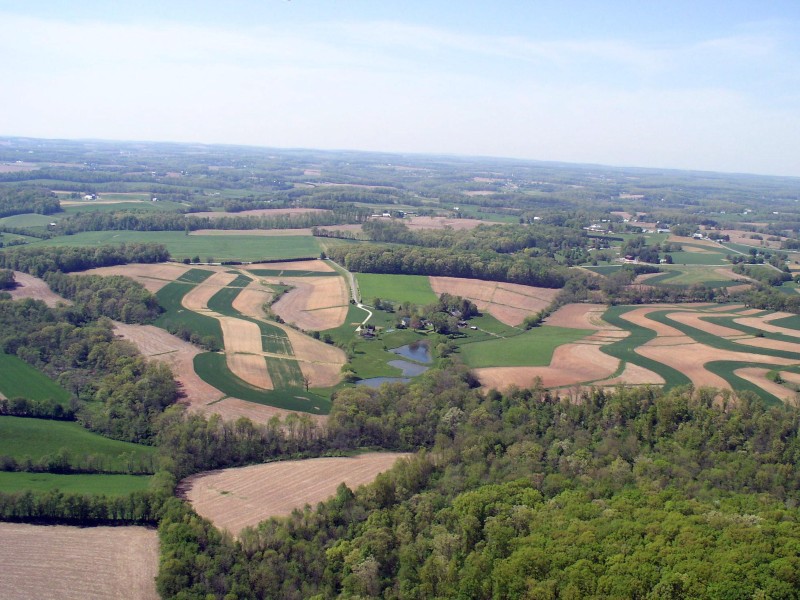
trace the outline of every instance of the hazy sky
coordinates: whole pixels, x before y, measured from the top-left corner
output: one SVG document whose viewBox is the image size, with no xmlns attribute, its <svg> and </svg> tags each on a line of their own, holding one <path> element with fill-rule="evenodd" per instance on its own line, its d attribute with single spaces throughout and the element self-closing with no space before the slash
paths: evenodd
<svg viewBox="0 0 800 600">
<path fill-rule="evenodd" d="M 44 137 L 190 141 L 284 147 L 327 148 L 501 156 L 576 162 L 800 175 L 800 1 L 670 0 L 647 1 L 425 0 L 262 0 L 125 2 L 0 0 L 0 135 Z"/>
</svg>

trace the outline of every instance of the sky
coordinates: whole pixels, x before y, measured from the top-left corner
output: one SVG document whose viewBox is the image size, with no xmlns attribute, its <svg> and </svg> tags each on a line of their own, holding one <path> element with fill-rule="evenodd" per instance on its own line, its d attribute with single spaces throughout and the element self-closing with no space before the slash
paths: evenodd
<svg viewBox="0 0 800 600">
<path fill-rule="evenodd" d="M 284 148 L 313 148 L 509 157 L 537 160 L 800 176 L 800 1 L 642 0 L 638 2 L 547 0 L 263 0 L 124 2 L 57 0 L 0 1 L 0 135 L 52 138 L 85 138 L 238 144 Z"/>
</svg>

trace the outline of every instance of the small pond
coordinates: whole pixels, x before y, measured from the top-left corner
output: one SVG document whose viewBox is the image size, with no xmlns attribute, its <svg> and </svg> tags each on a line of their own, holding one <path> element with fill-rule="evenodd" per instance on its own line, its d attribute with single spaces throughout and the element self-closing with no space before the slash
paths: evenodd
<svg viewBox="0 0 800 600">
<path fill-rule="evenodd" d="M 402 360 L 394 360 L 388 362 L 388 365 L 401 369 L 403 377 L 411 377 L 419 375 L 429 369 L 427 366 Z"/>
<path fill-rule="evenodd" d="M 418 341 L 411 344 L 392 349 L 389 351 L 391 352 L 413 361 L 426 364 L 430 364 L 433 360 L 430 350 L 428 341 Z"/>
</svg>

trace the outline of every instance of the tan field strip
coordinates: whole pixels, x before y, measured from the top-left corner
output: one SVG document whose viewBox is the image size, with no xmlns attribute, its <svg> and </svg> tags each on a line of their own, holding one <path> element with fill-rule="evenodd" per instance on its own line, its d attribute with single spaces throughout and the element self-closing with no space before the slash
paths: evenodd
<svg viewBox="0 0 800 600">
<path fill-rule="evenodd" d="M 237 274 L 224 272 L 220 271 L 215 273 L 204 281 L 198 284 L 182 297 L 182 304 L 186 309 L 201 313 L 209 311 L 207 304 L 211 297 L 237 278 Z"/>
<path fill-rule="evenodd" d="M 768 378 L 767 375 L 772 369 L 757 367 L 747 367 L 734 370 L 734 374 L 750 382 L 776 397 L 784 402 L 791 400 L 797 397 L 797 393 L 792 391 Z"/>
<path fill-rule="evenodd" d="M 661 385 L 665 383 L 664 379 L 656 373 L 638 365 L 628 362 L 620 376 L 599 382 L 598 385 L 615 385 L 619 384 L 628 385 Z"/>
<path fill-rule="evenodd" d="M 330 272 L 336 271 L 327 261 L 315 259 L 315 260 L 292 261 L 263 263 L 258 263 L 240 266 L 241 269 L 246 271 L 251 270 L 292 271 Z"/>
<path fill-rule="evenodd" d="M 347 360 L 346 353 L 341 349 L 329 344 L 316 340 L 289 327 L 276 324 L 287 334 L 296 359 L 304 376 L 308 378 L 310 387 L 331 387 L 341 382 L 341 369 Z"/>
<path fill-rule="evenodd" d="M 53 292 L 43 280 L 23 272 L 14 271 L 14 278 L 17 284 L 16 288 L 12 290 L 8 290 L 13 300 L 17 300 L 25 298 L 29 298 L 43 301 L 48 307 L 54 307 L 60 302 L 71 306 L 72 302 Z"/>
<path fill-rule="evenodd" d="M 279 279 L 284 283 L 295 286 L 272 305 L 272 311 L 285 321 L 305 330 L 324 330 L 340 326 L 344 323 L 349 307 L 349 297 L 346 283 L 343 277 L 291 277 Z M 272 278 L 268 280 L 277 283 L 277 279 Z"/>
<path fill-rule="evenodd" d="M 129 277 L 142 284 L 148 291 L 155 293 L 169 283 L 178 278 L 193 267 L 189 265 L 174 263 L 137 264 L 131 264 L 96 268 L 85 271 L 80 274 L 94 274 L 103 276 L 120 275 Z"/>
<path fill-rule="evenodd" d="M 506 325 L 515 326 L 521 324 L 525 317 L 549 306 L 560 290 L 507 283 L 459 278 L 431 276 L 429 278 L 433 291 L 438 295 L 444 293 L 461 296 L 470 300 L 475 303 L 479 310 L 487 312 Z"/>
<path fill-rule="evenodd" d="M 266 424 L 274 417 L 283 419 L 290 414 L 301 414 L 310 418 L 321 427 L 327 420 L 327 415 L 318 415 L 283 409 L 230 397 L 227 397 L 219 401 L 208 404 L 194 405 L 190 408 L 196 412 L 207 416 L 212 415 L 218 415 L 225 421 L 235 421 L 242 417 L 248 418 L 255 423 Z"/>
<path fill-rule="evenodd" d="M 683 344 L 678 351 L 668 346 L 654 346 L 649 343 L 634 350 L 639 354 L 665 364 L 681 372 L 689 378 L 696 387 L 711 386 L 723 389 L 731 389 L 729 384 L 722 378 L 706 370 L 704 365 L 709 362 L 716 361 L 733 361 L 791 365 L 798 363 L 794 360 L 745 352 L 736 352 L 718 349 L 697 343 Z"/>
<path fill-rule="evenodd" d="M 93 527 L 43 526 L 0 522 L 0 594 L 4 600 L 102 600 L 113 599 L 136 600 L 155 600 L 159 599 L 154 580 L 157 573 L 159 545 L 156 530 L 142 527 Z"/>
<path fill-rule="evenodd" d="M 243 528 L 254 525 L 271 517 L 287 516 L 295 509 L 301 509 L 307 504 L 312 506 L 333 496 L 340 483 L 344 483 L 352 489 L 373 481 L 378 474 L 391 468 L 397 460 L 409 456 L 401 453 L 367 453 L 355 457 L 339 458 L 322 458 L 279 462 L 228 469 L 192 476 L 181 483 L 184 494 L 198 514 L 211 520 L 217 527 L 238 535 Z"/>
<path fill-rule="evenodd" d="M 745 326 L 757 328 L 766 332 L 777 333 L 788 336 L 800 338 L 800 330 L 782 327 L 773 324 L 769 322 L 783 317 L 775 315 L 787 315 L 787 313 L 777 313 L 774 315 L 769 315 L 763 318 L 753 317 L 743 317 L 734 319 L 735 322 Z"/>
<path fill-rule="evenodd" d="M 599 346 L 590 344 L 572 343 L 556 347 L 549 367 L 490 367 L 473 369 L 473 373 L 484 387 L 494 389 L 503 390 L 513 385 L 521 388 L 533 386 L 537 377 L 541 378 L 544 387 L 559 387 L 600 380 L 610 377 L 618 368 L 619 360 L 602 352 Z"/>
<path fill-rule="evenodd" d="M 572 303 L 561 307 L 548 317 L 544 322 L 548 325 L 570 328 L 585 329 L 619 330 L 614 327 L 602 320 L 602 316 L 608 307 L 603 304 L 594 304 Z"/>
<path fill-rule="evenodd" d="M 239 312 L 244 315 L 263 320 L 266 316 L 263 307 L 274 295 L 272 290 L 263 286 L 259 281 L 254 280 L 240 292 L 232 302 L 232 307 Z"/>
<path fill-rule="evenodd" d="M 231 372 L 246 382 L 256 387 L 267 390 L 275 389 L 266 366 L 266 361 L 265 357 L 259 355 L 226 353 L 226 362 Z"/>
</svg>

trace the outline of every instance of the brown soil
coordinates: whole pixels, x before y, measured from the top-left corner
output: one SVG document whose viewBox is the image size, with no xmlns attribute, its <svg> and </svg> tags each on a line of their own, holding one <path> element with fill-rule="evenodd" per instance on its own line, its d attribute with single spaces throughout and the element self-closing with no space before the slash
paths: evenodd
<svg viewBox="0 0 800 600">
<path fill-rule="evenodd" d="M 8 291 L 13 299 L 31 298 L 35 300 L 41 300 L 50 307 L 54 307 L 59 303 L 72 304 L 72 302 L 53 292 L 43 280 L 22 272 L 14 271 L 14 277 L 17 284 L 17 288 Z"/>
<path fill-rule="evenodd" d="M 613 330 L 617 328 L 610 325 L 602 320 L 603 313 L 607 310 L 607 306 L 602 304 L 583 304 L 573 303 L 562 306 L 545 320 L 545 324 L 560 327 L 582 329 L 606 329 Z"/>
<path fill-rule="evenodd" d="M 797 393 L 767 378 L 767 374 L 771 369 L 759 367 L 747 367 L 734 370 L 735 374 L 752 383 L 785 402 L 793 399 L 797 397 Z"/>
<path fill-rule="evenodd" d="M 332 345 L 316 340 L 289 327 L 276 324 L 284 330 L 289 338 L 293 351 L 303 374 L 308 378 L 310 387 L 331 387 L 341 382 L 341 369 L 346 361 L 346 355 L 344 351 Z"/>
<path fill-rule="evenodd" d="M 578 343 L 571 343 L 560 346 L 554 351 L 550 366 L 544 367 L 495 367 L 474 369 L 473 372 L 484 387 L 494 389 L 503 390 L 513 385 L 521 388 L 533 386 L 536 378 L 540 377 L 545 387 L 559 387 L 600 380 L 609 377 L 618 368 L 619 360 L 603 353 L 598 345 Z"/>
<path fill-rule="evenodd" d="M 236 535 L 245 527 L 252 526 L 271 517 L 287 516 L 296 508 L 302 509 L 307 503 L 312 506 L 334 495 L 339 484 L 343 482 L 351 489 L 373 481 L 378 474 L 391 468 L 398 458 L 405 458 L 408 454 L 392 453 L 369 453 L 350 458 L 324 458 L 276 462 L 240 468 L 227 469 L 193 476 L 181 483 L 185 496 L 200 515 L 209 519 L 217 526 Z"/>
<path fill-rule="evenodd" d="M 286 215 L 303 214 L 317 212 L 327 212 L 323 209 L 309 208 L 281 208 L 279 209 L 259 209 L 242 211 L 237 213 L 232 213 L 220 211 L 201 212 L 191 213 L 190 216 L 215 218 L 224 217 L 251 216 L 271 216 Z"/>
<path fill-rule="evenodd" d="M 779 333 L 783 335 L 800 338 L 800 331 L 793 329 L 781 327 L 773 324 L 770 321 L 781 317 L 776 317 L 773 315 L 769 315 L 763 318 L 755 317 L 746 317 L 736 318 L 735 322 L 745 326 L 757 328 L 763 331 L 773 333 Z"/>
<path fill-rule="evenodd" d="M 664 379 L 656 373 L 640 366 L 631 363 L 627 363 L 620 376 L 600 382 L 605 385 L 615 385 L 619 384 L 628 385 L 661 385 L 665 383 Z"/>
<path fill-rule="evenodd" d="M 254 280 L 238 294 L 232 303 L 232 307 L 244 315 L 262 319 L 266 317 L 263 307 L 274 295 L 272 290 L 263 286 L 259 281 Z"/>
<path fill-rule="evenodd" d="M 294 271 L 329 272 L 336 270 L 325 260 L 304 260 L 302 261 L 276 262 L 272 263 L 259 263 L 241 266 L 242 270 L 253 270 Z"/>
<path fill-rule="evenodd" d="M 475 303 L 479 310 L 487 312 L 497 319 L 505 324 L 513 326 L 521 324 L 525 317 L 549 306 L 557 294 L 559 290 L 515 284 L 459 278 L 430 276 L 430 280 L 433 291 L 437 294 L 447 293 L 467 298 Z"/>
<path fill-rule="evenodd" d="M 686 336 L 679 330 L 673 327 L 657 322 L 646 317 L 648 313 L 666 308 L 677 308 L 673 305 L 649 305 L 649 306 L 632 310 L 621 315 L 622 318 L 632 323 L 652 330 L 656 332 L 658 337 L 655 339 L 672 337 L 675 338 L 685 338 Z"/>
<path fill-rule="evenodd" d="M 152 293 L 156 293 L 167 284 L 178 278 L 193 267 L 176 263 L 160 263 L 156 264 L 131 264 L 96 268 L 85 271 L 80 274 L 94 274 L 103 276 L 120 275 L 129 277 L 139 282 Z"/>
<path fill-rule="evenodd" d="M 271 306 L 273 312 L 278 315 L 286 322 L 291 323 L 304 330 L 325 330 L 340 326 L 344 323 L 349 307 L 349 297 L 346 283 L 343 277 L 328 277 L 284 278 L 280 279 L 285 283 L 294 287 Z M 269 281 L 278 281 L 276 278 Z"/>
<path fill-rule="evenodd" d="M 154 579 L 157 573 L 159 547 L 157 531 L 142 527 L 93 527 L 43 526 L 0 522 L 0 565 L 0 589 L 5 600 L 49 599 L 68 600 L 106 599 L 145 600 L 158 600 Z"/>
<path fill-rule="evenodd" d="M 724 360 L 747 362 L 780 364 L 784 365 L 797 364 L 794 360 L 751 353 L 722 350 L 696 343 L 682 344 L 679 351 L 667 346 L 655 346 L 649 343 L 634 350 L 639 354 L 665 364 L 685 374 L 696 387 L 709 386 L 717 387 L 721 389 L 731 389 L 729 384 L 722 378 L 706 370 L 704 366 L 708 362 Z"/>
<path fill-rule="evenodd" d="M 153 326 L 132 325 L 120 323 L 115 323 L 115 332 L 135 344 L 141 353 L 150 358 L 166 363 L 172 370 L 185 396 L 185 402 L 192 409 L 197 409 L 223 397 L 223 393 L 201 379 L 194 370 L 193 361 L 194 357 L 201 352 L 197 347 Z"/>
<path fill-rule="evenodd" d="M 201 313 L 208 312 L 207 301 L 224 287 L 236 279 L 237 274 L 219 271 L 201 283 L 198 284 L 183 297 L 182 304 L 186 309 Z"/>
</svg>

